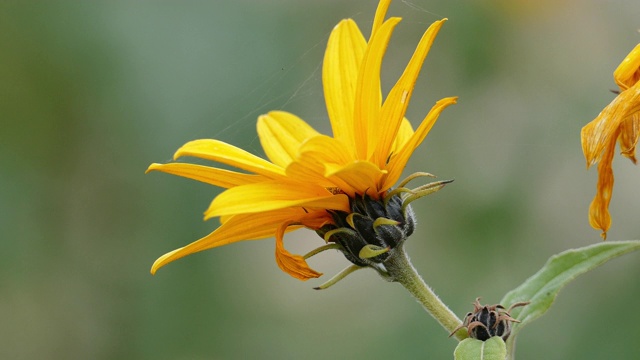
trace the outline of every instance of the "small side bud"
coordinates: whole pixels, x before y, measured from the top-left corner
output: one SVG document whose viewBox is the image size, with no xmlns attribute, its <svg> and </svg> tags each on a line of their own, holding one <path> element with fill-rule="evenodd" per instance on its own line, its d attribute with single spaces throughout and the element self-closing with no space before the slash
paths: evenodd
<svg viewBox="0 0 640 360">
<path fill-rule="evenodd" d="M 474 311 L 467 313 L 462 324 L 452 331 L 451 336 L 461 329 L 466 328 L 470 338 L 485 341 L 495 336 L 499 336 L 506 341 L 511 333 L 511 323 L 520 321 L 511 317 L 509 313 L 513 308 L 528 305 L 530 302 L 521 302 L 511 305 L 507 311 L 501 304 L 489 305 L 481 305 L 478 298 L 474 301 Z"/>
</svg>

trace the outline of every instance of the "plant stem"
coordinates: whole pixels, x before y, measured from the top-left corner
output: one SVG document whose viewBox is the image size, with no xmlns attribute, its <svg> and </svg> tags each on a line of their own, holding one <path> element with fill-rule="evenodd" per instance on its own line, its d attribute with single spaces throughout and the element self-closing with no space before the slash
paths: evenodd
<svg viewBox="0 0 640 360">
<path fill-rule="evenodd" d="M 448 333 L 452 333 L 462 322 L 437 296 L 429 286 L 424 281 L 413 266 L 402 245 L 396 248 L 393 255 L 384 263 L 390 280 L 399 283 L 406 288 L 425 309 L 430 315 L 434 318 L 446 329 Z M 468 336 L 466 331 L 457 331 L 454 335 L 458 340 L 462 340 Z"/>
<path fill-rule="evenodd" d="M 506 342 L 507 350 L 507 356 L 505 360 L 515 360 L 515 340 L 517 339 L 513 338 L 510 338 L 509 341 Z"/>
</svg>

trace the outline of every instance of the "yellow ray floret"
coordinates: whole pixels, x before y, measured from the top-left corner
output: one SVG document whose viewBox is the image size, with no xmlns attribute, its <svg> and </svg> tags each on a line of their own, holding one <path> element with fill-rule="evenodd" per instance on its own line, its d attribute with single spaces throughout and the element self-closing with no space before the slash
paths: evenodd
<svg viewBox="0 0 640 360">
<path fill-rule="evenodd" d="M 589 209 L 589 219 L 591 227 L 602 230 L 602 237 L 606 240 L 606 233 L 611 224 L 611 217 L 608 209 L 613 189 L 614 180 L 612 165 L 616 142 L 620 144 L 621 153 L 635 163 L 635 151 L 640 133 L 640 44 L 638 44 L 621 63 L 614 73 L 614 79 L 621 89 L 617 97 L 591 122 L 582 128 L 581 135 L 581 143 L 588 167 L 598 163 L 598 176 L 597 191 Z"/>
<path fill-rule="evenodd" d="M 425 138 L 443 110 L 457 101 L 454 96 L 437 102 L 414 131 L 405 114 L 421 69 L 436 36 L 446 19 L 434 22 L 425 32 L 401 77 L 392 88 L 386 98 L 381 95 L 380 70 L 385 52 L 400 18 L 385 18 L 391 0 L 382 0 L 378 5 L 369 39 L 365 39 L 354 20 L 344 19 L 331 32 L 324 57 L 322 81 L 325 99 L 333 136 L 322 135 L 296 115 L 282 111 L 273 111 L 258 118 L 257 132 L 267 160 L 219 140 L 205 139 L 188 142 L 176 152 L 174 158 L 194 157 L 223 164 L 238 169 L 234 170 L 184 163 L 152 164 L 147 171 L 159 171 L 200 181 L 227 189 L 212 200 L 204 218 L 220 217 L 221 226 L 209 235 L 186 246 L 163 255 L 153 264 L 152 273 L 172 261 L 196 252 L 239 241 L 260 239 L 272 236 L 276 238 L 276 261 L 282 270 L 299 279 L 305 280 L 321 274 L 309 268 L 301 256 L 289 253 L 284 247 L 284 232 L 303 227 L 315 230 L 333 222 L 332 211 L 350 212 L 351 201 L 366 196 L 379 201 L 398 180 L 411 155 Z"/>
</svg>

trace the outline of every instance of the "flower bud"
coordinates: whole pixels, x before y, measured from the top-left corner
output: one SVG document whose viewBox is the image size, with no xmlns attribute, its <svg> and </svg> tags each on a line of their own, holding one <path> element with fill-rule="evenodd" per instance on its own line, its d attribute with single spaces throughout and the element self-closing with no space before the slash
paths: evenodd
<svg viewBox="0 0 640 360">
<path fill-rule="evenodd" d="M 457 332 L 460 328 L 466 328 L 468 333 L 469 337 L 483 341 L 490 339 L 491 337 L 498 336 L 506 341 L 511 332 L 511 322 L 520 322 L 511 317 L 509 313 L 513 308 L 529 304 L 529 302 L 519 302 L 512 305 L 507 309 L 500 304 L 492 305 L 481 305 L 479 301 L 480 298 L 476 298 L 474 304 L 474 311 L 467 313 L 462 324 L 453 331 L 450 336 Z"/>
</svg>

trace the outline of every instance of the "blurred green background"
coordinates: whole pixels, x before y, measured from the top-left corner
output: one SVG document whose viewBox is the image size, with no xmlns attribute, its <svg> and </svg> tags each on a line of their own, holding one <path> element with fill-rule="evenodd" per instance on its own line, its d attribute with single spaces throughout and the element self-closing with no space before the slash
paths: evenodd
<svg viewBox="0 0 640 360">
<path fill-rule="evenodd" d="M 0 224 L 0 359 L 451 359 L 455 343 L 400 286 L 384 282 L 372 271 L 358 272 L 328 291 L 311 290 L 348 264 L 339 253 L 323 253 L 309 262 L 326 277 L 302 283 L 281 272 L 275 264 L 273 240 L 244 242 L 191 256 L 150 275 L 149 267 L 158 256 L 208 234 L 218 221 L 202 222 L 202 213 L 220 189 L 165 174 L 143 175 L 150 162 L 167 162 L 182 143 L 199 138 L 218 138 L 262 155 L 254 124 L 258 115 L 277 108 L 295 112 L 325 134 L 330 132 L 322 95 L 321 62 L 328 34 L 341 18 L 353 17 L 368 37 L 377 1 L 246 0 L 242 1 L 40 1 L 4 1 L 0 3 Z M 445 111 L 405 172 L 426 171 L 457 181 L 437 194 L 414 203 L 420 225 L 407 247 L 416 267 L 453 311 L 464 316 L 476 296 L 491 304 L 540 268 L 551 254 L 600 241 L 599 233 L 589 227 L 586 212 L 595 191 L 596 169 L 586 171 L 578 132 L 614 97 L 613 69 L 640 40 L 640 5 L 636 0 L 512 1 L 411 1 L 394 1 L 389 14 L 405 18 L 394 35 L 382 71 L 385 91 L 396 81 L 424 29 L 435 20 L 448 17 L 423 70 L 407 116 L 417 125 L 435 101 L 446 96 L 459 95 L 459 103 Z M 640 356 L 638 297 L 640 293 L 640 255 L 632 254 L 605 265 L 563 290 L 551 312 L 522 331 L 518 344 L 520 359 L 628 359 Z M 614 164 L 616 182 L 611 209 L 613 220 L 609 240 L 639 239 L 640 169 L 618 156 Z M 287 248 L 300 254 L 323 243 L 313 232 L 302 230 L 287 236 Z"/>
</svg>

